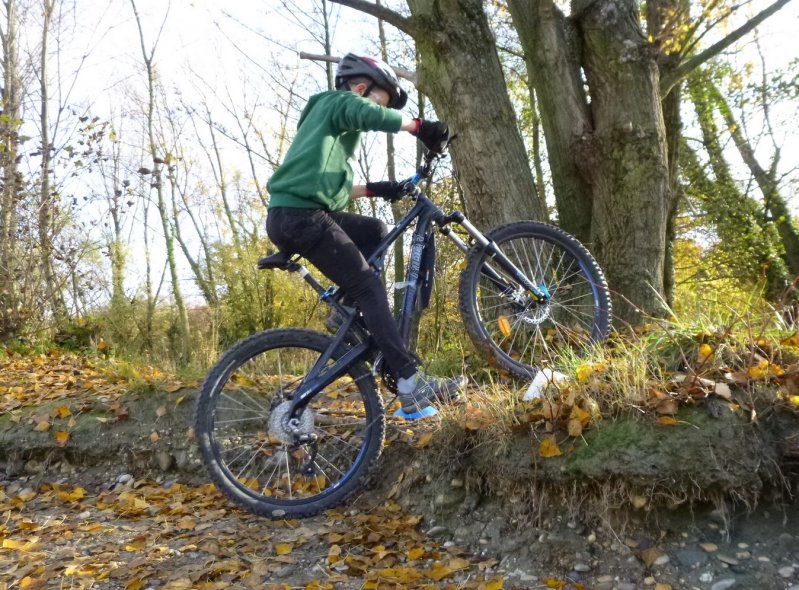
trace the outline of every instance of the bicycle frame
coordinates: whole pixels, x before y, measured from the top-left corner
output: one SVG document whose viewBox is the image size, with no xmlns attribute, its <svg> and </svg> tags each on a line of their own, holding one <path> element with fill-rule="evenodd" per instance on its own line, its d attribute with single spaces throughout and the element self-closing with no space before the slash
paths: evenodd
<svg viewBox="0 0 799 590">
<path fill-rule="evenodd" d="M 408 345 L 412 324 L 413 313 L 418 295 L 422 256 L 428 232 L 432 231 L 434 225 L 462 251 L 467 254 L 473 248 L 480 248 L 504 270 L 524 287 L 528 296 L 536 303 L 549 300 L 549 293 L 534 284 L 481 232 L 459 210 L 447 215 L 417 187 L 418 183 L 430 174 L 431 159 L 426 159 L 425 164 L 409 182 L 414 186 L 410 194 L 415 200 L 415 204 L 393 228 L 367 261 L 378 273 L 382 271 L 386 253 L 415 220 L 416 226 L 412 235 L 409 259 L 403 283 L 405 292 L 398 318 L 398 327 L 404 343 Z M 327 350 L 323 353 L 305 377 L 293 396 L 290 417 L 296 419 L 310 400 L 320 391 L 340 377 L 352 363 L 370 360 L 375 348 L 369 341 L 368 334 L 356 312 L 347 311 L 340 303 L 341 293 L 335 286 L 325 290 L 305 267 L 296 262 L 297 256 L 287 269 L 298 272 L 320 296 L 321 300 L 326 302 L 345 318 Z M 360 337 L 360 341 L 355 343 L 332 365 L 324 368 L 333 354 L 344 342 L 351 330 Z M 492 269 L 486 267 L 485 276 L 510 295 L 518 290 Z M 457 223 L 467 232 L 474 242 L 471 246 L 452 230 L 451 223 Z"/>
</svg>

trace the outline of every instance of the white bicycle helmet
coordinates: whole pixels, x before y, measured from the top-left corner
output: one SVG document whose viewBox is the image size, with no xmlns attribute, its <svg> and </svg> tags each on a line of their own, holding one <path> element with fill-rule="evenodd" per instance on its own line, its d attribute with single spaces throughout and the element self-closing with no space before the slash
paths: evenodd
<svg viewBox="0 0 799 590">
<path fill-rule="evenodd" d="M 362 76 L 371 79 L 373 84 L 387 91 L 390 96 L 388 107 L 395 109 L 402 109 L 407 102 L 408 94 L 400 87 L 399 82 L 392 68 L 380 59 L 366 56 L 358 56 L 352 53 L 348 53 L 339 61 L 335 79 L 335 85 L 337 89 L 342 89 L 350 78 Z M 371 91 L 371 87 L 365 92 L 366 96 Z"/>
</svg>

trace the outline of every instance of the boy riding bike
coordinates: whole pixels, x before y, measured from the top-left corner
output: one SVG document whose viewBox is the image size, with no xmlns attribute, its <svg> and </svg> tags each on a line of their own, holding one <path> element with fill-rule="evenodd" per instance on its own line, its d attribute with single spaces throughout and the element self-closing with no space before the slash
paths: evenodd
<svg viewBox="0 0 799 590">
<path fill-rule="evenodd" d="M 380 60 L 349 53 L 340 60 L 335 80 L 336 90 L 313 95 L 301 115 L 296 136 L 283 161 L 268 182 L 270 197 L 267 231 L 269 237 L 283 252 L 300 254 L 341 288 L 346 297 L 360 309 L 365 323 L 397 381 L 397 387 L 403 413 L 410 415 L 420 412 L 436 401 L 450 401 L 466 383 L 466 377 L 438 378 L 425 374 L 402 341 L 390 308 L 383 283 L 366 261 L 388 232 L 382 220 L 345 212 L 350 199 L 379 196 L 391 201 L 402 197 L 402 189 L 397 182 L 376 182 L 353 186 L 353 171 L 349 161 L 356 154 L 362 131 L 408 132 L 417 137 L 430 151 L 441 151 L 450 136 L 445 123 L 403 117 L 397 110 L 403 108 L 408 98 L 390 67 Z"/>
</svg>

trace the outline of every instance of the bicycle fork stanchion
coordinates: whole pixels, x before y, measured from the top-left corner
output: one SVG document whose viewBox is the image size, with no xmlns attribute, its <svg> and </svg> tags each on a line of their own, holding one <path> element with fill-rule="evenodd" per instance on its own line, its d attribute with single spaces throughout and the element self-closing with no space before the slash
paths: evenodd
<svg viewBox="0 0 799 590">
<path fill-rule="evenodd" d="M 536 302 L 545 301 L 551 296 L 546 290 L 533 284 L 520 269 L 519 269 L 498 249 L 496 245 L 481 232 L 458 210 L 451 214 L 436 220 L 442 233 L 453 241 L 459 249 L 468 254 L 470 249 L 467 243 L 454 233 L 448 224 L 453 223 L 459 223 L 475 241 L 477 245 L 481 248 L 507 272 L 523 286 L 528 290 Z M 513 289 L 504 279 L 490 267 L 486 267 L 483 271 L 489 279 L 503 289 Z"/>
</svg>

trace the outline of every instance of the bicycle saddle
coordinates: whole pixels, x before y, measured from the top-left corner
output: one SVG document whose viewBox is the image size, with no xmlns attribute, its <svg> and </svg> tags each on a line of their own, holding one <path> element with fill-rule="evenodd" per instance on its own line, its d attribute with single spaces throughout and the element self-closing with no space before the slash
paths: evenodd
<svg viewBox="0 0 799 590">
<path fill-rule="evenodd" d="M 262 270 L 273 269 L 277 269 L 284 270 L 289 268 L 291 261 L 291 254 L 281 251 L 260 258 L 257 262 L 257 268 Z"/>
</svg>

